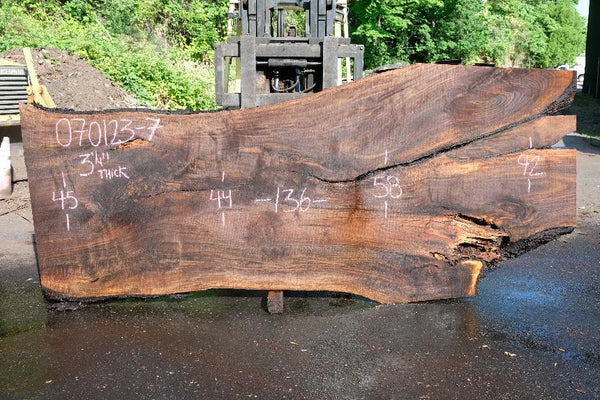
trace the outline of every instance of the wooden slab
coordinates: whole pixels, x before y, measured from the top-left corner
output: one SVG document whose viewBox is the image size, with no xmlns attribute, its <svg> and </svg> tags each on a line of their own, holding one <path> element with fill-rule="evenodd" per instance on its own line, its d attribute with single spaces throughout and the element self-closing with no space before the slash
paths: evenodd
<svg viewBox="0 0 600 400">
<path fill-rule="evenodd" d="M 575 224 L 575 152 L 544 149 L 575 129 L 575 118 L 546 116 L 572 101 L 573 74 L 565 71 L 486 68 L 440 65 L 414 65 L 296 100 L 263 108 L 195 114 L 178 114 L 121 110 L 96 113 L 50 112 L 24 105 L 21 109 L 23 139 L 31 191 L 41 283 L 48 298 L 88 300 L 117 296 L 149 296 L 218 288 L 270 290 L 329 290 L 358 294 L 385 303 L 413 301 L 474 295 L 480 270 L 571 230 Z"/>
</svg>

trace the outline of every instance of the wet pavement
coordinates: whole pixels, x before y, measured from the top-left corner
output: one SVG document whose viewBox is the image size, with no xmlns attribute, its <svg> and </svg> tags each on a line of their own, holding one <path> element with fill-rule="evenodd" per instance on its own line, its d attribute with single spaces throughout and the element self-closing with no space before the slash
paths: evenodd
<svg viewBox="0 0 600 400">
<path fill-rule="evenodd" d="M 269 315 L 265 310 L 265 293 L 236 291 L 207 291 L 186 296 L 143 300 L 137 299 L 91 304 L 73 311 L 56 309 L 44 300 L 40 289 L 34 249 L 30 209 L 22 208 L 0 216 L 0 399 L 204 399 L 286 399 L 600 399 L 600 152 L 575 135 L 564 139 L 564 146 L 578 148 L 578 226 L 574 232 L 515 259 L 505 261 L 479 281 L 477 298 L 384 306 L 357 297 L 328 293 L 287 293 L 284 315 Z"/>
</svg>

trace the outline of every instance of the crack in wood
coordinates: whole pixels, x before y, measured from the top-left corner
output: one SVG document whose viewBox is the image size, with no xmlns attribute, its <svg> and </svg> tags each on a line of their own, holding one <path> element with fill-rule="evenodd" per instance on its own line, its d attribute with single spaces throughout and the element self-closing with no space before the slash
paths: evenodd
<svg viewBox="0 0 600 400">
<path fill-rule="evenodd" d="M 424 163 L 441 155 L 446 154 L 473 144 L 487 140 L 502 133 L 510 130 L 523 124 L 537 120 L 548 114 L 539 114 L 505 126 L 490 133 L 485 134 L 467 141 L 433 151 L 412 160 L 396 163 L 392 165 L 388 165 L 368 171 L 350 179 L 342 179 L 338 180 L 332 179 L 328 179 L 317 176 L 309 172 L 309 176 L 321 182 L 334 184 L 353 183 L 357 183 L 362 181 L 382 172 L 397 168 L 405 168 Z M 488 159 L 513 154 L 517 154 L 525 149 L 525 148 L 511 152 L 482 157 L 482 159 Z M 545 147 L 535 147 L 535 149 L 541 149 Z M 386 163 L 388 158 L 386 153 Z"/>
<path fill-rule="evenodd" d="M 115 150 L 119 151 L 121 150 L 138 148 L 144 146 L 148 145 L 151 143 L 149 141 L 144 138 L 138 137 L 136 137 L 136 138 L 126 141 L 116 146 L 111 148 L 111 150 Z"/>
<path fill-rule="evenodd" d="M 513 258 L 536 248 L 555 239 L 560 236 L 571 233 L 575 228 L 572 226 L 562 226 L 560 227 L 555 227 L 546 229 L 526 238 L 513 242 L 508 243 L 502 248 L 503 258 Z"/>
</svg>

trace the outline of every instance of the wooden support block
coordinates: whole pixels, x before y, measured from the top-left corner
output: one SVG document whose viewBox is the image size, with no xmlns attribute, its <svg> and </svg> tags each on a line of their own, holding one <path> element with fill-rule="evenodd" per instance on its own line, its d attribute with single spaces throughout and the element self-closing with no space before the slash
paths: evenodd
<svg viewBox="0 0 600 400">
<path fill-rule="evenodd" d="M 280 314 L 284 312 L 284 291 L 268 291 L 267 302 L 267 308 L 269 313 L 274 314 Z"/>
<path fill-rule="evenodd" d="M 23 141 L 29 178 L 41 282 L 46 296 L 57 299 L 86 300 L 126 296 L 151 296 L 218 288 L 270 290 L 275 300 L 280 290 L 323 290 L 358 294 L 383 303 L 405 302 L 475 295 L 481 271 L 571 230 L 575 225 L 575 151 L 546 149 L 575 127 L 574 117 L 548 115 L 570 104 L 575 89 L 571 71 L 506 69 L 444 65 L 412 65 L 284 103 L 250 109 L 204 113 L 172 113 L 130 110 L 81 113 L 21 107 Z"/>
</svg>

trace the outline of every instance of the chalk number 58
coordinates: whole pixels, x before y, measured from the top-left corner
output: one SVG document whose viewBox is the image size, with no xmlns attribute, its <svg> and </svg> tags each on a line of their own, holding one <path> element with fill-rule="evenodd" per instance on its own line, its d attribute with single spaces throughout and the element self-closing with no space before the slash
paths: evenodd
<svg viewBox="0 0 600 400">
<path fill-rule="evenodd" d="M 373 183 L 374 187 L 378 189 L 378 193 L 374 193 L 374 197 L 379 198 L 384 198 L 389 197 L 393 199 L 397 199 L 401 197 L 403 192 L 398 177 L 391 175 L 385 177 L 381 176 L 375 177 Z"/>
</svg>

